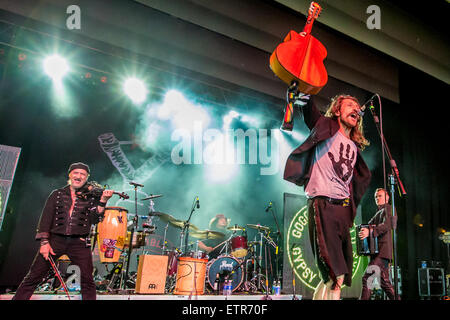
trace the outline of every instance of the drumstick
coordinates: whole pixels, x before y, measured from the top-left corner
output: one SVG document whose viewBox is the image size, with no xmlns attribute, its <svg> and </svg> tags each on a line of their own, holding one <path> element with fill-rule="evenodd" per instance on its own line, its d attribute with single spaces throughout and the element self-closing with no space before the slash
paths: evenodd
<svg viewBox="0 0 450 320">
<path fill-rule="evenodd" d="M 218 248 L 220 246 L 228 240 L 226 240 L 224 241 L 215 247 L 209 252 L 211 252 Z"/>
<path fill-rule="evenodd" d="M 67 288 L 64 281 L 63 280 L 57 268 L 56 267 L 54 262 L 50 254 L 49 253 L 48 257 L 51 265 L 56 275 L 64 289 L 64 290 L 66 293 L 69 300 L 70 300 L 70 296 Z"/>
</svg>

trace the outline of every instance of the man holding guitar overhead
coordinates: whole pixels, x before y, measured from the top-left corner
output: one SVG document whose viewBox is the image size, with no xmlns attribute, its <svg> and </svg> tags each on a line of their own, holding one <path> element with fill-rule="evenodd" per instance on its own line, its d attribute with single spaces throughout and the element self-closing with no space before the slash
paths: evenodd
<svg viewBox="0 0 450 320">
<path fill-rule="evenodd" d="M 76 194 L 86 186 L 90 171 L 86 164 L 79 162 L 71 164 L 68 171 L 68 184 L 64 187 L 53 191 L 48 198 L 42 213 L 37 229 L 36 240 L 40 240 L 40 248 L 28 273 L 17 290 L 13 298 L 15 300 L 26 300 L 30 298 L 36 288 L 47 274 L 51 266 L 49 262 L 49 255 L 53 255 L 57 259 L 64 254 L 67 254 L 73 265 L 77 265 L 80 269 L 82 300 L 96 300 L 96 289 L 92 274 L 93 268 L 91 248 L 87 245 L 87 238 L 92 224 L 97 224 L 105 209 L 106 204 L 113 194 L 114 190 L 104 190 L 98 195 L 93 194 L 81 196 Z"/>
<path fill-rule="evenodd" d="M 360 106 L 356 98 L 345 95 L 339 95 L 333 99 L 325 115 L 321 115 L 310 98 L 303 108 L 304 120 L 311 133 L 304 143 L 293 151 L 288 158 L 285 168 L 284 179 L 304 187 L 305 193 L 308 198 L 308 206 L 310 241 L 321 279 L 320 283 L 316 289 L 313 299 L 339 300 L 342 283 L 351 287 L 353 255 L 350 232 L 356 213 L 356 209 L 370 182 L 371 174 L 359 151 L 369 144 L 362 133 L 362 120 L 359 114 Z M 302 96 L 301 100 L 306 101 L 309 96 Z"/>
<path fill-rule="evenodd" d="M 270 58 L 270 66 L 273 72 L 288 85 L 287 106 L 282 129 L 293 130 L 293 105 L 301 105 L 303 113 L 303 118 L 311 133 L 304 143 L 293 151 L 288 158 L 285 168 L 284 179 L 303 187 L 308 198 L 308 207 L 310 240 L 321 280 L 314 293 L 313 299 L 339 300 L 342 285 L 351 286 L 353 257 L 350 232 L 356 213 L 356 209 L 369 184 L 371 174 L 360 153 L 369 143 L 364 136 L 362 128 L 361 108 L 357 98 L 347 95 L 339 95 L 333 98 L 325 115 L 321 114 L 316 107 L 311 96 L 318 93 L 327 82 L 328 78 L 323 62 L 327 54 L 325 47 L 310 34 L 314 20 L 320 15 L 321 7 L 313 1 L 310 6 L 305 27 L 301 33 L 290 31 L 281 44 L 277 46 Z"/>
</svg>

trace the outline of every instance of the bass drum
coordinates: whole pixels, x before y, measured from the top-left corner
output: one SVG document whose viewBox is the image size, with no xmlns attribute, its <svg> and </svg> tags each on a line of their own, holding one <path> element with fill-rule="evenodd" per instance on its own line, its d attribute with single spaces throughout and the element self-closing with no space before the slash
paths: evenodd
<svg viewBox="0 0 450 320">
<path fill-rule="evenodd" d="M 242 283 L 244 278 L 243 265 L 239 265 L 242 263 L 238 259 L 232 256 L 222 255 L 215 259 L 209 261 L 206 267 L 206 274 L 207 282 L 211 288 L 214 288 L 214 283 L 216 279 L 217 275 L 219 275 L 221 290 L 226 277 L 231 274 L 232 286 L 232 290 L 233 292 L 239 288 Z M 234 270 L 233 274 L 230 273 Z"/>
</svg>

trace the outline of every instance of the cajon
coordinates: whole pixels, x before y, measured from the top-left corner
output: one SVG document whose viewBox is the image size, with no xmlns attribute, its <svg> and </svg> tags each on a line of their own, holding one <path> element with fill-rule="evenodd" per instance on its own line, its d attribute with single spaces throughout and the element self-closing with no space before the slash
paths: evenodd
<svg viewBox="0 0 450 320">
<path fill-rule="evenodd" d="M 140 255 L 138 269 L 136 285 L 135 292 L 142 294 L 165 294 L 165 287 L 167 271 L 168 261 L 168 256 L 158 255 Z"/>
</svg>

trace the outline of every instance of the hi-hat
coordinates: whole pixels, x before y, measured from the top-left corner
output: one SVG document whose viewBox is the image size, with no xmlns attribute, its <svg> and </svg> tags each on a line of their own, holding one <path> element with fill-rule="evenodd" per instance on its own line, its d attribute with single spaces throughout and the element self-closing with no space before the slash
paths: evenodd
<svg viewBox="0 0 450 320">
<path fill-rule="evenodd" d="M 148 197 L 141 199 L 141 201 L 146 200 L 148 200 L 161 197 L 164 195 L 161 194 L 159 195 L 152 195 Z"/>
<path fill-rule="evenodd" d="M 270 228 L 265 226 L 251 224 L 247 224 L 248 227 L 251 228 L 259 230 L 268 231 L 270 231 Z"/>
<path fill-rule="evenodd" d="M 235 226 L 229 227 L 228 226 L 227 230 L 234 231 L 244 231 L 245 229 L 246 228 L 236 225 Z"/>
</svg>

